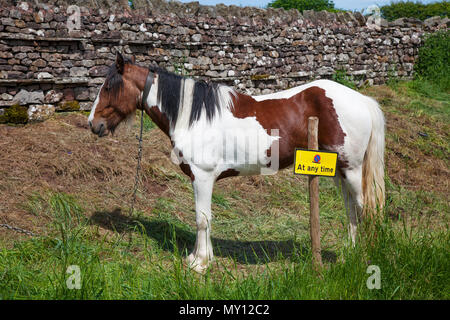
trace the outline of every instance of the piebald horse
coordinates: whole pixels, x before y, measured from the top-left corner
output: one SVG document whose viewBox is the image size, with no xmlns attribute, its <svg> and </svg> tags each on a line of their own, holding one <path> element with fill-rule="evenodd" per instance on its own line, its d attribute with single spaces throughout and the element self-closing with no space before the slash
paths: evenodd
<svg viewBox="0 0 450 320">
<path fill-rule="evenodd" d="M 225 177 L 241 175 L 271 174 L 292 164 L 295 148 L 307 148 L 307 127 L 308 117 L 315 116 L 319 118 L 318 136 L 320 149 L 338 152 L 338 166 L 335 183 L 341 185 L 349 218 L 349 229 L 351 240 L 355 244 L 357 225 L 360 218 L 381 208 L 384 203 L 384 117 L 376 101 L 336 82 L 325 80 L 319 80 L 283 91 L 266 95 L 252 96 L 237 92 L 230 87 L 183 77 L 154 66 L 148 68 L 137 65 L 133 59 L 124 58 L 121 54 L 117 54 L 116 61 L 112 65 L 93 105 L 88 121 L 92 132 L 100 137 L 112 133 L 122 121 L 135 115 L 137 109 L 143 109 L 158 127 L 169 137 L 174 149 L 172 154 L 182 170 L 191 180 L 195 199 L 197 234 L 194 250 L 188 257 L 189 267 L 202 273 L 213 259 L 213 249 L 210 238 L 211 228 L 211 201 L 214 182 Z"/>
</svg>

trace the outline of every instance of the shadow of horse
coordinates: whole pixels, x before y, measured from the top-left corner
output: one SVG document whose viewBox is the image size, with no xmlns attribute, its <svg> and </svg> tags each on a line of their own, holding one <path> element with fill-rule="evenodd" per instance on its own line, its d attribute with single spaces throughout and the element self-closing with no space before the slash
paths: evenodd
<svg viewBox="0 0 450 320">
<path fill-rule="evenodd" d="M 91 223 L 95 224 L 118 233 L 122 233 L 132 230 L 148 236 L 156 241 L 165 250 L 180 254 L 184 254 L 194 247 L 195 243 L 195 233 L 190 230 L 189 226 L 178 220 L 166 220 L 162 218 L 155 218 L 150 220 L 144 217 L 135 217 L 131 218 L 123 214 L 121 208 L 116 208 L 111 211 L 98 211 L 93 213 L 90 219 Z M 310 250 L 308 243 L 299 243 L 292 240 L 286 240 L 274 241 L 270 240 L 260 241 L 246 241 L 225 239 L 213 237 L 211 239 L 214 246 L 214 255 L 224 257 L 230 257 L 240 264 L 262 264 L 279 260 L 284 259 L 288 257 L 297 259 L 305 256 Z M 335 263 L 337 258 L 335 253 L 331 251 L 322 250 L 322 257 L 324 261 Z"/>
</svg>

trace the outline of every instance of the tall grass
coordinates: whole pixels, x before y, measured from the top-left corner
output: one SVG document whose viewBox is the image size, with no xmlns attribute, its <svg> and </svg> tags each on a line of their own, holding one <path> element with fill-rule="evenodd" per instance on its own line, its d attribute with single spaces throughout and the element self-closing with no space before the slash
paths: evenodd
<svg viewBox="0 0 450 320">
<path fill-rule="evenodd" d="M 338 69 L 332 76 L 332 80 L 336 82 L 340 83 L 352 89 L 356 90 L 357 88 L 351 76 L 347 75 L 347 72 L 343 69 Z"/>
<path fill-rule="evenodd" d="M 189 270 L 184 263 L 185 249 L 179 247 L 180 239 L 194 232 L 188 227 L 181 227 L 176 218 L 161 214 L 153 218 L 141 218 L 143 226 L 166 222 L 166 228 L 150 231 L 161 235 L 154 237 L 143 231 L 134 237 L 131 249 L 119 235 L 108 237 L 97 234 L 97 228 L 79 217 L 80 207 L 71 196 L 55 193 L 47 198 L 45 206 L 52 219 L 50 223 L 51 235 L 16 242 L 12 249 L 3 248 L 0 252 L 0 295 L 2 299 L 243 299 L 449 299 L 450 260 L 448 246 L 450 238 L 449 232 L 430 232 L 425 228 L 411 228 L 404 224 L 394 224 L 388 217 L 360 229 L 370 229 L 372 236 L 362 230 L 356 247 L 339 246 L 335 248 L 337 260 L 326 262 L 320 278 L 313 269 L 308 241 L 295 241 L 295 248 L 290 255 L 282 257 L 278 256 L 275 265 L 270 259 L 242 273 L 238 262 L 231 257 L 219 259 L 205 275 L 199 275 Z M 66 283 L 69 276 L 66 272 L 69 265 L 79 265 L 81 272 L 81 289 L 68 289 Z M 366 273 L 368 265 L 378 265 L 381 271 L 381 289 L 368 289 L 366 283 L 370 274 Z M 161 209 L 169 204 L 162 202 Z"/>
<path fill-rule="evenodd" d="M 414 67 L 418 80 L 426 79 L 429 82 L 433 83 L 433 85 L 443 91 L 449 93 L 450 87 L 450 31 L 446 30 L 442 30 L 429 35 L 425 38 L 422 46 L 419 50 L 418 59 Z M 447 6 L 450 6 L 450 2 L 447 2 Z"/>
</svg>

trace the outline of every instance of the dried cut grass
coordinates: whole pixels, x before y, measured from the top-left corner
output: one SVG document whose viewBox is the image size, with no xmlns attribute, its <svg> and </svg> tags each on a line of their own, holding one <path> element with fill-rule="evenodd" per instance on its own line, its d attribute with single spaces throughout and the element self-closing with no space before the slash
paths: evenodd
<svg viewBox="0 0 450 320">
<path fill-rule="evenodd" d="M 363 93 L 371 96 L 380 102 L 386 118 L 386 149 L 385 160 L 388 177 L 396 184 L 411 190 L 420 190 L 431 191 L 446 194 L 449 189 L 450 176 L 448 146 L 449 138 L 449 127 L 445 119 L 409 107 L 414 100 L 406 94 L 404 88 L 400 87 L 397 92 L 387 86 L 368 87 Z M 437 110 L 442 106 L 435 105 Z M 420 135 L 426 133 L 426 138 Z M 447 144 L 446 148 L 442 144 Z"/>
<path fill-rule="evenodd" d="M 28 214 L 21 204 L 26 203 L 30 195 L 36 192 L 41 193 L 47 190 L 76 194 L 89 211 L 95 208 L 104 207 L 107 203 L 112 206 L 126 206 L 133 186 L 136 166 L 137 147 L 138 143 L 133 132 L 125 126 L 119 129 L 115 137 L 99 138 L 93 135 L 88 128 L 86 116 L 79 114 L 58 115 L 45 122 L 18 127 L 0 125 L 0 135 L 2 139 L 0 143 L 0 204 L 0 221 L 14 221 L 24 227 L 33 228 L 33 217 Z M 144 171 L 152 170 L 154 165 L 153 160 L 166 159 L 170 145 L 167 138 L 154 132 L 145 135 L 142 165 Z M 149 177 L 145 176 L 145 184 L 151 192 L 147 195 L 150 199 L 158 196 L 164 192 L 165 188 L 152 188 L 151 185 L 158 185 L 158 176 Z M 137 201 L 142 202 L 141 196 Z"/>
</svg>

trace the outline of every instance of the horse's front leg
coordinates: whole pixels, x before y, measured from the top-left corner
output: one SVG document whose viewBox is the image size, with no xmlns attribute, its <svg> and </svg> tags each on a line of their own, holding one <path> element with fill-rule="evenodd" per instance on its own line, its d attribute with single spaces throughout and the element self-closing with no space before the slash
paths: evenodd
<svg viewBox="0 0 450 320">
<path fill-rule="evenodd" d="M 196 177 L 192 184 L 194 192 L 196 212 L 197 236 L 195 246 L 193 252 L 188 257 L 189 267 L 200 273 L 206 272 L 205 271 L 213 259 L 213 250 L 210 237 L 211 229 L 211 202 L 213 187 L 215 179 L 212 177 Z"/>
</svg>

